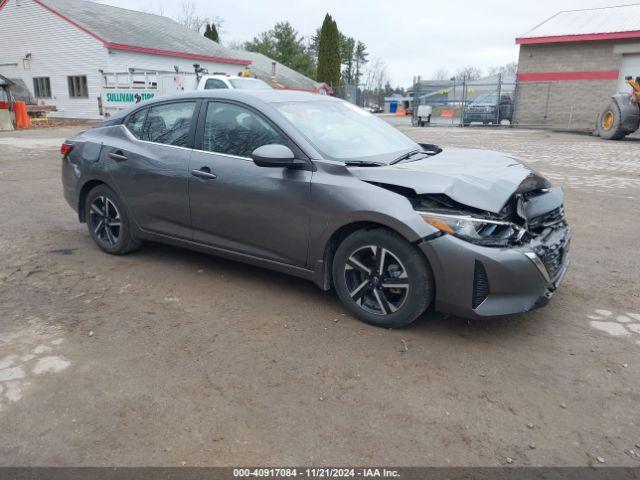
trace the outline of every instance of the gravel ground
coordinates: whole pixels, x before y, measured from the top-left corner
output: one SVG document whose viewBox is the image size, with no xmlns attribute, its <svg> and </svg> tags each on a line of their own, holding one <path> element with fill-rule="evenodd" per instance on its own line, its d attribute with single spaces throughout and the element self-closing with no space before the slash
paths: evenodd
<svg viewBox="0 0 640 480">
<path fill-rule="evenodd" d="M 573 227 L 573 264 L 560 291 L 546 308 L 509 319 L 474 321 L 428 313 L 409 329 L 389 331 L 367 326 L 345 314 L 334 294 L 295 278 L 175 248 L 150 244 L 130 256 L 114 257 L 100 253 L 61 196 L 59 144 L 79 126 L 0 133 L 0 392 L 0 465 L 500 465 L 590 465 L 640 465 L 640 433 L 638 411 L 640 399 L 640 231 L 638 204 L 640 196 L 640 141 L 608 142 L 586 136 L 503 129 L 413 128 L 400 125 L 411 137 L 448 147 L 489 148 L 515 154 L 565 188 L 568 217 Z"/>
</svg>

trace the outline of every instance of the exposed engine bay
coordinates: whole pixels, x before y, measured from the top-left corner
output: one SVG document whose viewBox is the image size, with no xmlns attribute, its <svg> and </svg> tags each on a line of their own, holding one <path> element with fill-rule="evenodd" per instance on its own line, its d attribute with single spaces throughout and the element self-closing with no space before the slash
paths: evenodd
<svg viewBox="0 0 640 480">
<path fill-rule="evenodd" d="M 430 223 L 439 228 L 444 226 L 441 222 L 445 222 L 449 219 L 457 222 L 457 229 L 448 222 L 451 233 L 481 245 L 499 247 L 522 245 L 529 242 L 551 230 L 566 227 L 564 214 L 562 189 L 558 187 L 550 189 L 538 189 L 514 194 L 501 211 L 497 214 L 461 204 L 441 194 L 425 194 L 408 197 L 414 208 Z M 449 230 L 445 226 L 444 231 Z"/>
<path fill-rule="evenodd" d="M 349 169 L 363 181 L 394 192 L 407 198 L 413 207 L 424 220 L 441 231 L 479 245 L 490 247 L 514 247 L 532 243 L 530 248 L 535 248 L 535 241 L 539 239 L 546 245 L 550 235 L 557 230 L 565 232 L 568 239 L 569 233 L 564 216 L 562 188 L 552 188 L 548 180 L 511 156 L 492 151 L 451 149 L 444 150 L 434 145 L 420 145 L 429 156 L 418 160 L 369 168 L 356 168 Z M 547 252 L 540 252 L 544 258 Z"/>
</svg>

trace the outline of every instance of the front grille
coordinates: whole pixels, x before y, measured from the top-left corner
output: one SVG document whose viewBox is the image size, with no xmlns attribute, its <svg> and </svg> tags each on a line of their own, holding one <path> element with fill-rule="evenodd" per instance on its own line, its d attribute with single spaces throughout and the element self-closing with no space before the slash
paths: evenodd
<svg viewBox="0 0 640 480">
<path fill-rule="evenodd" d="M 556 250 L 546 253 L 542 260 L 550 278 L 554 279 L 559 272 L 562 266 L 564 252 L 564 248 L 557 248 Z"/>
<path fill-rule="evenodd" d="M 486 299 L 489 293 L 489 283 L 486 271 L 482 263 L 476 260 L 475 263 L 474 276 L 472 300 L 472 308 L 475 309 Z"/>
<path fill-rule="evenodd" d="M 528 223 L 530 231 L 535 233 L 539 233 L 546 228 L 556 225 L 564 221 L 565 216 L 563 207 L 561 206 L 544 214 L 534 218 L 530 219 Z"/>
</svg>

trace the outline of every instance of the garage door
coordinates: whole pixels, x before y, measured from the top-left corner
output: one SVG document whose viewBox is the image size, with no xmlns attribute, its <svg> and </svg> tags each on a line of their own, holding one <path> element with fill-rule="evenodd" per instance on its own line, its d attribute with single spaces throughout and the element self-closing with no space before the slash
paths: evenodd
<svg viewBox="0 0 640 480">
<path fill-rule="evenodd" d="M 640 76 L 640 54 L 629 54 L 623 55 L 622 68 L 621 66 L 619 81 L 618 90 L 622 92 L 630 92 L 631 90 L 629 86 L 625 82 L 625 76 L 632 76 L 634 79 L 638 76 Z"/>
</svg>

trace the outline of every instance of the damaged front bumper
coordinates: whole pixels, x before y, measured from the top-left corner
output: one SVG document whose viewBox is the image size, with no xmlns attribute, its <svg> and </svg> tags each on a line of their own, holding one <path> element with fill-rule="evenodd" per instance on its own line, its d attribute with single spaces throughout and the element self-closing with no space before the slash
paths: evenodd
<svg viewBox="0 0 640 480">
<path fill-rule="evenodd" d="M 563 279 L 570 261 L 569 249 L 571 233 L 567 224 L 553 228 L 548 228 L 528 243 L 517 247 L 495 248 L 476 245 L 450 235 L 444 235 L 423 242 L 418 245 L 431 264 L 436 285 L 435 310 L 469 318 L 481 318 L 510 315 L 526 312 L 545 305 L 553 295 Z"/>
</svg>

